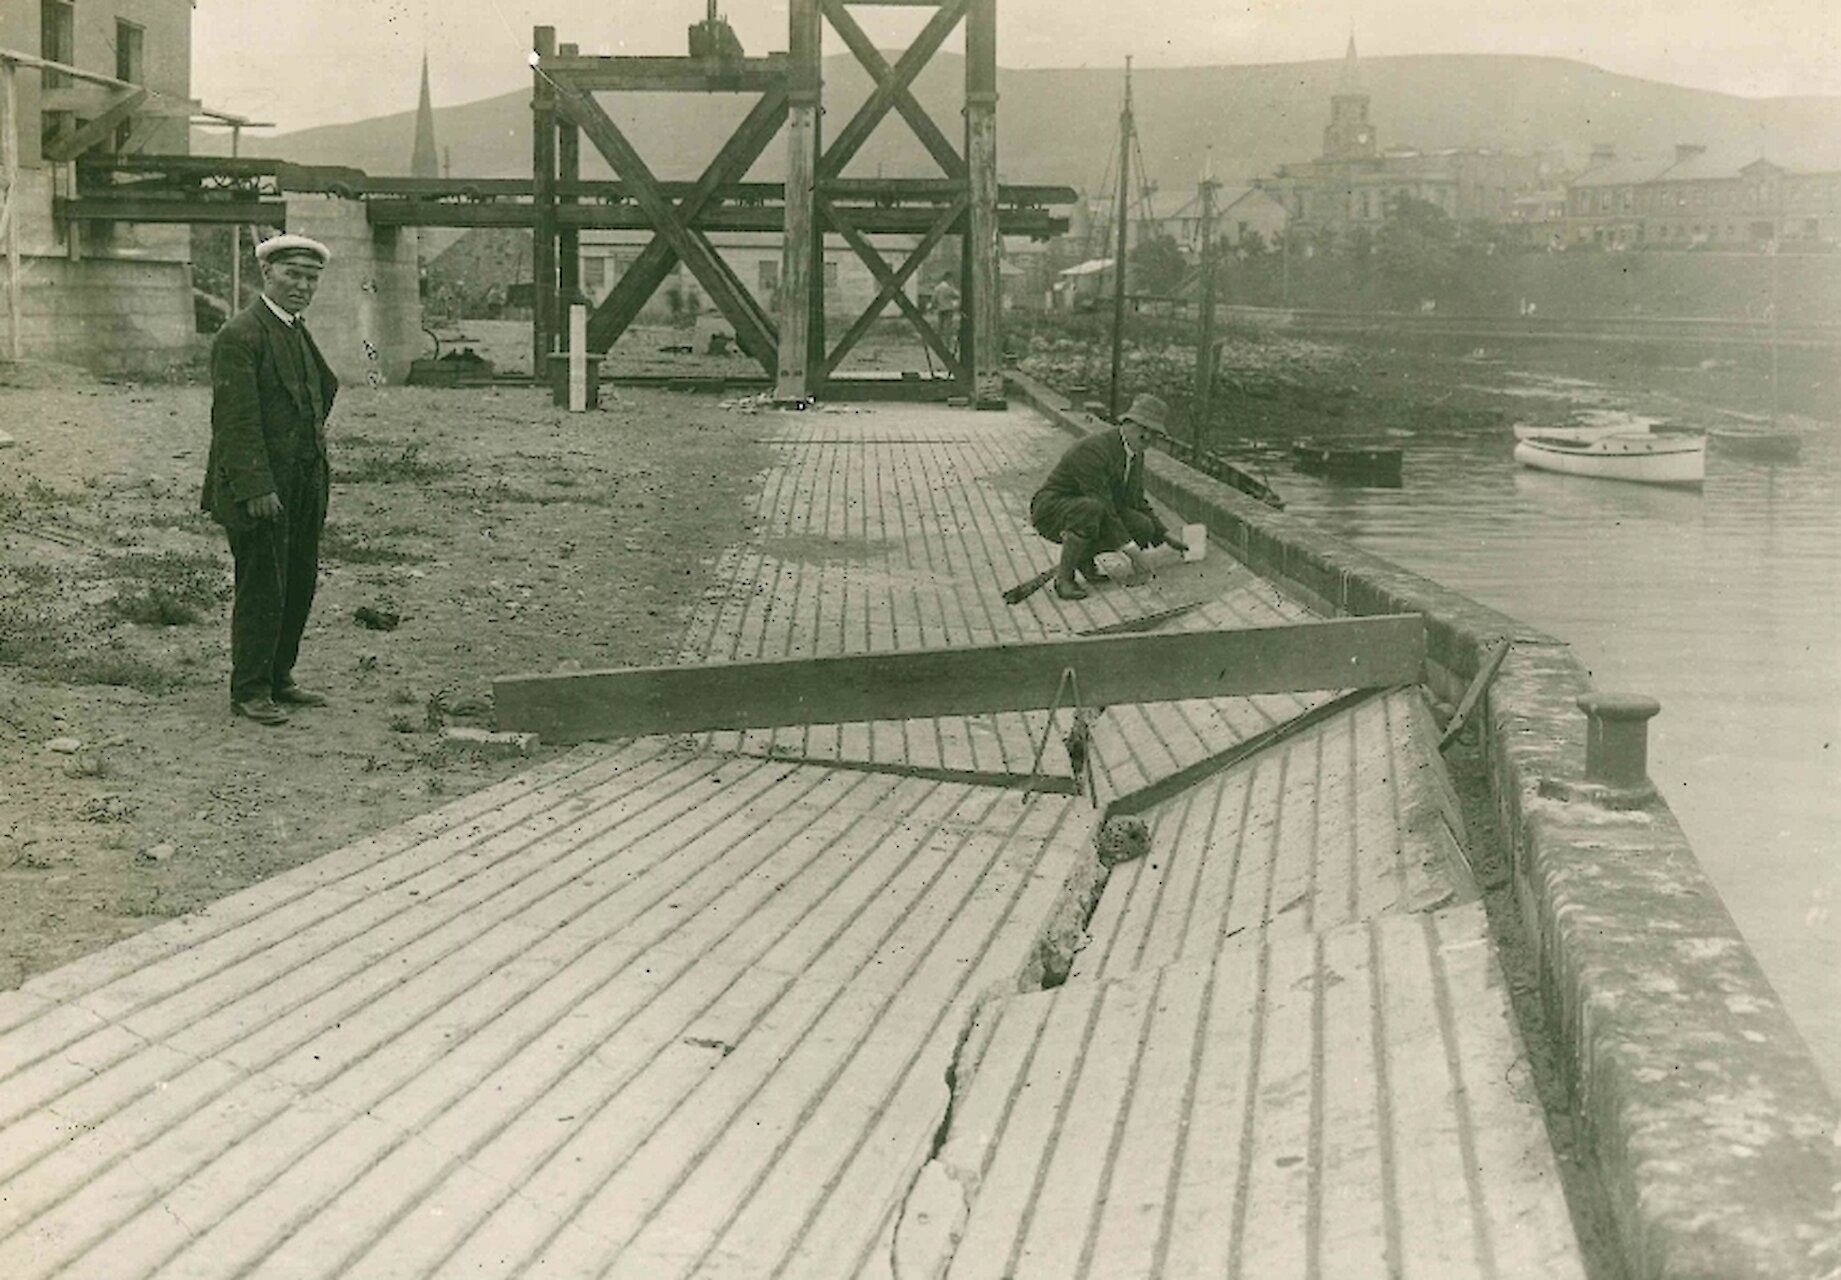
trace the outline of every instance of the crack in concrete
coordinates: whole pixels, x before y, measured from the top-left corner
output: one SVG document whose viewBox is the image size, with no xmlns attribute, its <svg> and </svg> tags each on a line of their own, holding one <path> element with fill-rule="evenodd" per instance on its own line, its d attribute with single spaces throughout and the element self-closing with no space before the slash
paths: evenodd
<svg viewBox="0 0 1841 1280">
<path fill-rule="evenodd" d="M 939 1280 L 953 1263 L 981 1176 L 981 1170 L 958 1166 L 948 1151 L 963 1089 L 973 1078 L 996 1019 L 980 1028 L 980 1020 L 1012 998 L 1056 989 L 1066 982 L 1075 959 L 1087 940 L 1087 929 L 1101 899 L 1110 871 L 1098 852 L 1103 821 L 1092 826 L 1087 855 L 1069 877 L 1056 904 L 1043 921 L 1035 951 L 1012 991 L 989 991 L 969 1006 L 944 1074 L 945 1105 L 928 1150 L 901 1197 L 889 1235 L 888 1276 L 893 1280 Z"/>
</svg>

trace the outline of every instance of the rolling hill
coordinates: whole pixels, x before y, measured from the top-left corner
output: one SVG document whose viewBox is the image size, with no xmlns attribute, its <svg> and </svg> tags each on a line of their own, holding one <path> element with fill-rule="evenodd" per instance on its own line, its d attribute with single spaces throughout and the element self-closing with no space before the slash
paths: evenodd
<svg viewBox="0 0 1841 1280">
<path fill-rule="evenodd" d="M 1544 151 L 1577 167 L 1597 143 L 1611 143 L 1620 156 L 1667 156 L 1678 141 L 1752 150 L 1793 166 L 1841 166 L 1841 97 L 1750 99 L 1616 75 L 1581 62 L 1549 57 L 1427 55 L 1363 60 L 1361 72 L 1381 146 L 1493 146 L 1520 152 Z M 1189 186 L 1211 147 L 1216 177 L 1239 182 L 1317 154 L 1341 61 L 1137 71 L 1133 82 L 1146 167 L 1165 187 Z M 1104 181 L 1116 132 L 1122 76 L 1116 68 L 1008 70 L 1000 74 L 1000 166 L 1004 179 L 1098 188 Z M 606 95 L 601 99 L 662 178 L 692 177 L 739 121 L 750 101 L 736 96 Z M 455 176 L 510 177 L 528 175 L 531 134 L 526 90 L 436 111 L 436 132 Z M 271 154 L 297 162 L 353 165 L 378 175 L 407 172 L 415 113 L 404 113 L 244 142 L 245 154 Z M 851 176 L 927 176 L 936 170 L 899 120 L 889 120 L 852 163 Z M 949 134 L 956 137 L 961 61 L 942 54 L 922 73 L 916 92 Z M 870 88 L 867 75 L 848 55 L 827 59 L 827 131 L 839 131 Z M 781 176 L 784 154 L 776 142 L 750 176 L 765 181 Z M 585 144 L 584 169 L 592 177 L 608 172 Z"/>
</svg>

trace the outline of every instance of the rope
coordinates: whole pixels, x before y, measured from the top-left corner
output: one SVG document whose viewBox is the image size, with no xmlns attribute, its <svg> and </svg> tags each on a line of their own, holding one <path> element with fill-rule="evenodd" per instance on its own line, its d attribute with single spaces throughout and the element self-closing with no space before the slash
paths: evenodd
<svg viewBox="0 0 1841 1280">
<path fill-rule="evenodd" d="M 1055 726 L 1056 716 L 1062 705 L 1064 692 L 1069 694 L 1074 723 L 1063 740 L 1069 751 L 1071 774 L 1077 785 L 1084 781 L 1089 802 L 1097 805 L 1096 792 L 1092 774 L 1091 754 L 1087 747 L 1088 719 L 1080 698 L 1077 673 L 1073 667 L 1066 667 L 1061 674 L 1046 722 L 1036 745 L 1024 799 L 1025 804 L 1038 792 L 1038 779 L 1042 776 L 1041 766 L 1048 739 Z"/>
</svg>

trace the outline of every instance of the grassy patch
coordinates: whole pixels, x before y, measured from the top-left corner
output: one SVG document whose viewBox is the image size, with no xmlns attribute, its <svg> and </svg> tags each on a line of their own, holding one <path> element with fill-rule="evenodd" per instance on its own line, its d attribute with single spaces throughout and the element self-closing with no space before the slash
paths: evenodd
<svg viewBox="0 0 1841 1280">
<path fill-rule="evenodd" d="M 362 453 L 334 469 L 333 479 L 338 483 L 415 484 L 429 483 L 458 471 L 458 464 L 450 461 L 435 461 L 424 456 L 424 445 L 418 442 L 409 444 L 396 453 Z"/>
<path fill-rule="evenodd" d="M 96 651 L 62 654 L 38 666 L 38 670 L 49 679 L 72 685 L 95 685 L 125 687 L 154 696 L 168 694 L 186 682 L 180 674 L 158 663 L 121 649 L 111 647 Z"/>
<path fill-rule="evenodd" d="M 117 618 L 142 625 L 169 626 L 196 624 L 232 594 L 232 588 L 217 557 L 203 553 L 133 553 L 108 558 L 98 572 L 119 585 L 118 594 L 109 604 L 110 613 Z"/>
<path fill-rule="evenodd" d="M 375 541 L 347 526 L 328 523 L 321 534 L 320 553 L 323 560 L 349 564 L 402 564 L 426 561 L 429 557 Z M 404 531 L 399 529 L 388 531 L 393 533 Z"/>
</svg>

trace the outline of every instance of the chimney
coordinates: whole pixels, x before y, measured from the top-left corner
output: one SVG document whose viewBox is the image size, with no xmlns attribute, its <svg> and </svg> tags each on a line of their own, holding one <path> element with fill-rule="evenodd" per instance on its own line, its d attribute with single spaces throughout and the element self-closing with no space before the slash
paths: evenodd
<svg viewBox="0 0 1841 1280">
<path fill-rule="evenodd" d="M 1591 161 L 1593 165 L 1608 163 L 1615 159 L 1614 144 L 1606 142 L 1593 143 L 1591 154 Z"/>
<path fill-rule="evenodd" d="M 1702 144 L 1695 144 L 1677 143 L 1675 147 L 1675 161 L 1678 165 L 1704 153 L 1708 149 Z"/>
</svg>

